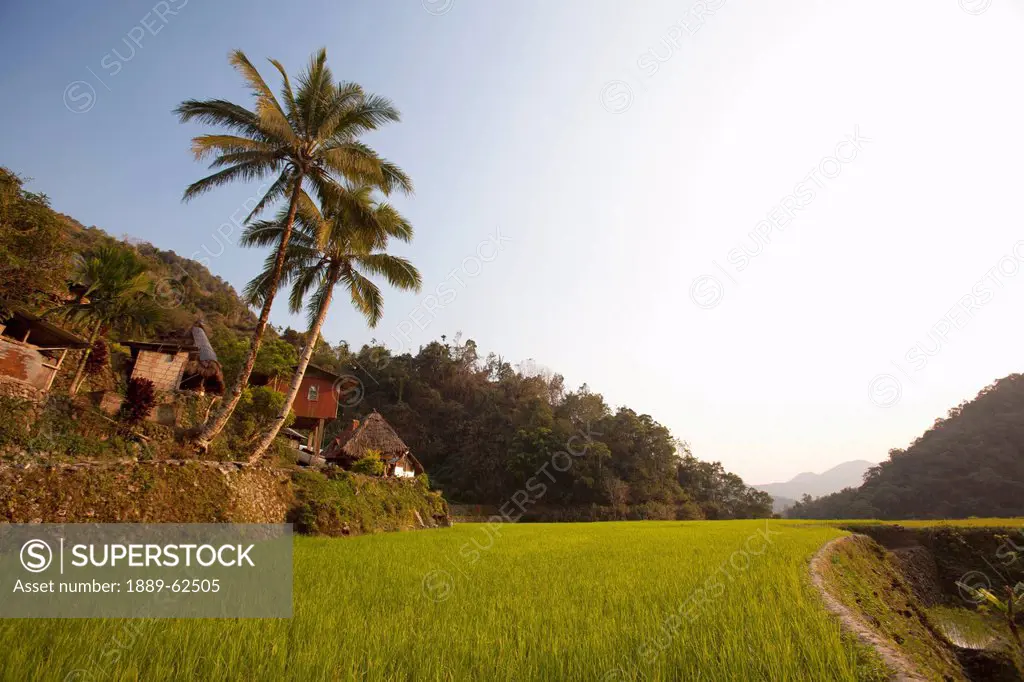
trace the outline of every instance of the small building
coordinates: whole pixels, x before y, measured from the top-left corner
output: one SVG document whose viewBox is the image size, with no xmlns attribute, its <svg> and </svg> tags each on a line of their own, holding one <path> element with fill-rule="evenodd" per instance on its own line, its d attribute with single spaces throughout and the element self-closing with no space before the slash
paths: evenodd
<svg viewBox="0 0 1024 682">
<path fill-rule="evenodd" d="M 410 450 L 386 420 L 375 410 L 361 422 L 354 419 L 350 428 L 336 438 L 323 453 L 326 462 L 342 466 L 347 466 L 371 452 L 378 452 L 385 465 L 385 475 L 401 478 L 411 478 L 424 472 L 422 465 L 412 454 Z"/>
<path fill-rule="evenodd" d="M 198 322 L 187 331 L 154 342 L 130 341 L 123 344 L 131 350 L 132 364 L 131 378 L 144 378 L 153 382 L 155 390 L 160 393 L 169 393 L 179 391 L 191 391 L 202 394 L 223 395 L 225 387 L 222 369 L 202 324 Z"/>
<path fill-rule="evenodd" d="M 336 420 L 339 406 L 338 393 L 334 388 L 342 377 L 313 365 L 308 365 L 292 408 L 296 418 L 291 428 L 310 432 L 305 443 L 314 455 L 320 455 L 326 423 Z M 250 378 L 250 386 L 267 386 L 281 393 L 287 393 L 296 367 L 292 367 L 292 373 L 287 376 L 268 377 L 254 372 Z"/>
<path fill-rule="evenodd" d="M 6 318 L 0 319 L 0 394 L 41 403 L 46 397 L 64 361 L 68 351 L 86 349 L 89 345 L 87 341 L 21 308 L 14 308 Z"/>
</svg>

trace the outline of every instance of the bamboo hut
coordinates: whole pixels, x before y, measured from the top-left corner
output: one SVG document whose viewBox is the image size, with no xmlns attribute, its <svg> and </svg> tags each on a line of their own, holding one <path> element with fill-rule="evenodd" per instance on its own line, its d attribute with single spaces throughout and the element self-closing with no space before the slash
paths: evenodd
<svg viewBox="0 0 1024 682">
<path fill-rule="evenodd" d="M 225 387 L 222 369 L 202 323 L 197 321 L 191 328 L 154 342 L 131 341 L 124 343 L 131 351 L 133 363 L 131 378 L 141 377 L 152 381 L 156 390 L 160 392 L 190 391 L 202 394 L 222 395 Z"/>
<path fill-rule="evenodd" d="M 416 476 L 425 470 L 396 432 L 378 412 L 374 411 L 361 422 L 354 420 L 350 428 L 336 438 L 323 453 L 325 460 L 330 463 L 345 467 L 373 452 L 377 452 L 385 465 L 385 475 L 403 478 Z"/>
</svg>

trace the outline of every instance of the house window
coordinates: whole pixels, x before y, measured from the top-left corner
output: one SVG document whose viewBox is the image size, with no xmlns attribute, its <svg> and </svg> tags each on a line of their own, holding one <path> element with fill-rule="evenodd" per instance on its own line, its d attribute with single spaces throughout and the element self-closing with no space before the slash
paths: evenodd
<svg viewBox="0 0 1024 682">
<path fill-rule="evenodd" d="M 319 387 L 315 384 L 311 384 L 308 389 L 308 393 L 307 398 L 309 402 L 314 402 L 318 401 L 319 391 Z"/>
</svg>

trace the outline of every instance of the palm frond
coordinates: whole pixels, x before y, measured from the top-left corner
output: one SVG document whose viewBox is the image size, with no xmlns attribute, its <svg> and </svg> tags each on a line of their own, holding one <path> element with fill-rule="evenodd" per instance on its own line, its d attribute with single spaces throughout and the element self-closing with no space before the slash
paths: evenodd
<svg viewBox="0 0 1024 682">
<path fill-rule="evenodd" d="M 256 140 L 235 135 L 222 135 L 208 134 L 195 137 L 192 141 L 192 149 L 195 159 L 201 160 L 212 154 L 234 154 L 244 152 L 256 152 L 264 154 L 272 154 L 276 151 L 273 146 L 261 140 Z"/>
<path fill-rule="evenodd" d="M 300 117 L 294 93 L 287 72 L 281 63 L 277 59 L 269 58 L 268 60 L 278 71 L 282 78 L 282 94 L 285 101 L 287 117 L 290 123 L 296 131 L 303 135 L 307 133 L 304 123 Z"/>
<path fill-rule="evenodd" d="M 368 325 L 372 328 L 377 325 L 383 313 L 383 298 L 379 287 L 371 281 L 353 269 L 347 269 L 341 273 L 340 281 L 344 283 L 350 294 L 353 305 L 366 318 Z"/>
<path fill-rule="evenodd" d="M 193 183 L 186 188 L 182 199 L 187 202 L 200 195 L 217 187 L 228 184 L 236 180 L 240 180 L 248 182 L 256 180 L 263 176 L 270 168 L 265 164 L 257 162 L 245 162 L 219 171 Z"/>
<path fill-rule="evenodd" d="M 273 92 L 242 50 L 235 50 L 231 53 L 229 61 L 243 77 L 253 92 L 256 100 L 256 113 L 259 123 L 259 127 L 262 132 L 275 138 L 281 142 L 290 143 L 295 141 L 296 135 Z"/>
<path fill-rule="evenodd" d="M 185 101 L 174 110 L 180 122 L 185 123 L 194 120 L 203 124 L 222 127 L 253 139 L 261 139 L 265 137 L 259 127 L 259 121 L 256 114 L 243 107 L 227 101 L 218 99 L 206 100 L 200 100 L 191 99 Z"/>
<path fill-rule="evenodd" d="M 371 254 L 358 256 L 353 259 L 361 269 L 370 274 L 382 276 L 393 287 L 404 290 L 419 291 L 422 285 L 422 277 L 419 271 L 408 259 L 384 253 Z"/>
</svg>

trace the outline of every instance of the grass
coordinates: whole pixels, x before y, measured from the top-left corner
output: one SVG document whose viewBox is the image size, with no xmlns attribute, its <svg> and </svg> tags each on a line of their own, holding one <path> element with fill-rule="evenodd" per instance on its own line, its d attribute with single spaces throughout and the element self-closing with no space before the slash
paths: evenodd
<svg viewBox="0 0 1024 682">
<path fill-rule="evenodd" d="M 908 585 L 898 578 L 899 572 L 891 563 L 884 549 L 868 538 L 855 537 L 852 541 L 835 548 L 825 569 L 826 578 L 832 593 L 850 609 L 861 615 L 874 630 L 884 636 L 892 646 L 905 654 L 919 671 L 929 680 L 961 680 L 963 676 L 956 658 L 935 635 L 929 626 L 927 617 Z"/>
<path fill-rule="evenodd" d="M 983 649 L 991 646 L 996 636 L 1000 622 L 997 617 L 994 625 L 992 615 L 962 608 L 941 606 L 937 606 L 927 609 L 929 619 L 954 643 L 961 647 L 975 649 Z"/>
<path fill-rule="evenodd" d="M 7 620 L 0 622 L 0 676 L 4 679 L 68 679 L 421 680 L 665 680 L 688 679 L 717 680 L 858 680 L 877 676 L 869 656 L 840 634 L 839 626 L 825 611 L 807 578 L 807 561 L 820 546 L 843 532 L 829 526 L 759 521 L 667 522 L 490 526 L 472 523 L 447 529 L 343 539 L 297 538 L 295 548 L 294 618 L 287 620 Z"/>
</svg>

